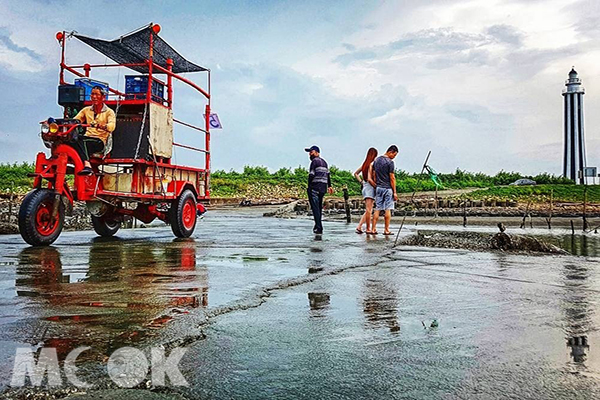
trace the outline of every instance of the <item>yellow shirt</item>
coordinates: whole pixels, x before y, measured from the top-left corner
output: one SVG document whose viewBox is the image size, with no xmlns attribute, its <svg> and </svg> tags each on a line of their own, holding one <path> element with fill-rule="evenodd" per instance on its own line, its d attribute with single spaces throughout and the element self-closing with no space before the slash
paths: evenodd
<svg viewBox="0 0 600 400">
<path fill-rule="evenodd" d="M 77 119 L 86 124 L 92 124 L 106 125 L 106 130 L 95 127 L 88 127 L 85 136 L 90 137 L 99 138 L 106 144 L 108 137 L 114 130 L 116 126 L 116 117 L 114 111 L 104 104 L 101 112 L 96 115 L 93 109 L 93 106 L 89 106 L 82 109 L 74 118 Z"/>
</svg>

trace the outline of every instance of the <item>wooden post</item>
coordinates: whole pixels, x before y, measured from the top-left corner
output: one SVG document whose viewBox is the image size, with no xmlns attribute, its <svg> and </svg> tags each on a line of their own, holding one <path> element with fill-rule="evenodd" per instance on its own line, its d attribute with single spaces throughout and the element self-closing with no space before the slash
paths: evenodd
<svg viewBox="0 0 600 400">
<path fill-rule="evenodd" d="M 14 199 L 14 180 L 11 184 L 11 191 L 9 203 L 9 208 L 8 217 L 7 215 L 8 221 L 6 222 L 10 223 L 12 219 L 12 207 Z"/>
<path fill-rule="evenodd" d="M 463 227 L 467 227 L 467 222 L 466 205 L 466 200 L 463 200 L 462 207 L 463 205 Z"/>
<path fill-rule="evenodd" d="M 438 194 L 438 187 L 439 186 L 435 185 L 435 213 L 434 217 L 437 218 L 438 216 L 438 207 L 439 203 Z"/>
<path fill-rule="evenodd" d="M 586 213 L 587 203 L 587 185 L 584 185 L 584 194 L 583 213 L 583 230 L 584 232 L 588 230 L 588 226 Z"/>
<path fill-rule="evenodd" d="M 347 223 L 349 223 L 351 222 L 351 218 L 349 202 L 348 188 L 344 186 L 343 191 L 345 207 L 346 219 Z"/>
<path fill-rule="evenodd" d="M 531 206 L 531 200 L 530 200 L 527 205 L 525 212 L 523 216 L 522 221 L 520 228 L 522 229 L 525 228 L 526 219 L 528 215 L 530 204 Z"/>
<path fill-rule="evenodd" d="M 571 230 L 572 235 L 576 234 L 575 233 L 574 225 L 573 220 L 570 220 Z"/>
<path fill-rule="evenodd" d="M 549 215 L 546 219 L 547 225 L 548 225 L 548 229 L 552 229 L 551 226 L 551 222 L 553 214 L 553 189 L 551 189 L 550 200 L 550 208 Z"/>
<path fill-rule="evenodd" d="M 530 228 L 533 228 L 533 220 L 530 212 L 529 216 Z"/>
</svg>

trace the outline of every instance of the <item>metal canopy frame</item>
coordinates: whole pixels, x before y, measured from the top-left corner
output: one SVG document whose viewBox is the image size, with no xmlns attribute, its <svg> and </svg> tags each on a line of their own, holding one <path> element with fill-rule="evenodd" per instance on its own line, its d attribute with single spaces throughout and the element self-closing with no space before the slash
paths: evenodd
<svg viewBox="0 0 600 400">
<path fill-rule="evenodd" d="M 175 119 L 174 123 L 205 133 L 205 148 L 202 149 L 174 142 L 173 145 L 205 154 L 205 169 L 181 166 L 179 168 L 201 171 L 205 172 L 206 186 L 206 193 L 208 198 L 208 183 L 210 168 L 210 126 L 209 122 L 211 97 L 210 90 L 210 69 L 202 67 L 187 60 L 176 51 L 158 35 L 161 29 L 159 24 L 151 23 L 112 41 L 91 38 L 71 32 L 62 31 L 57 33 L 56 37 L 61 47 L 60 75 L 59 80 L 61 85 L 70 84 L 65 79 L 65 71 L 79 78 L 89 78 L 93 68 L 122 67 L 131 69 L 137 72 L 145 73 L 148 77 L 148 88 L 144 99 L 132 99 L 127 97 L 125 93 L 113 88 L 109 87 L 109 91 L 117 98 L 105 101 L 109 105 L 144 105 L 148 107 L 150 103 L 158 104 L 169 109 L 173 107 L 173 79 L 178 80 L 199 92 L 207 101 L 205 108 L 205 123 L 204 128 Z M 113 60 L 116 64 L 97 64 L 67 65 L 65 61 L 66 45 L 66 40 L 72 37 L 76 38 Z M 154 79 L 166 85 L 168 98 L 163 101 L 154 101 L 152 94 L 152 83 Z M 207 72 L 207 90 L 197 84 L 178 74 L 191 72 Z M 146 164 L 145 160 L 141 159 L 116 160 L 114 161 Z M 161 158 L 160 162 L 164 165 L 171 165 L 171 159 Z M 166 75 L 166 82 L 157 79 L 154 75 Z M 112 159 L 105 159 L 107 164 L 111 164 Z"/>
</svg>

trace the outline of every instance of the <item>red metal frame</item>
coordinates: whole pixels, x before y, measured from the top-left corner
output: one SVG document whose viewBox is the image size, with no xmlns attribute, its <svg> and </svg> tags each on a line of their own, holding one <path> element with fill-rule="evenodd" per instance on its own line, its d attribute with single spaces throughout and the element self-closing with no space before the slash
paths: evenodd
<svg viewBox="0 0 600 400">
<path fill-rule="evenodd" d="M 173 106 L 173 78 L 195 89 L 206 98 L 205 119 L 204 128 L 175 119 L 173 121 L 181 125 L 205 133 L 205 149 L 174 142 L 172 145 L 204 153 L 205 168 L 172 164 L 170 158 L 154 157 L 152 161 L 141 158 L 114 159 L 109 157 L 89 158 L 93 169 L 99 173 L 89 176 L 83 176 L 78 174 L 85 166 L 75 149 L 65 143 L 71 136 L 77 126 L 87 126 L 66 121 L 58 125 L 58 130 L 43 135 L 44 139 L 52 143 L 50 157 L 43 153 L 37 154 L 33 187 L 39 189 L 44 185 L 48 188 L 65 197 L 71 204 L 75 201 L 99 201 L 110 204 L 111 213 L 115 216 L 131 215 L 147 223 L 156 218 L 167 220 L 168 205 L 178 198 L 184 190 L 189 189 L 194 192 L 198 201 L 196 210 L 201 213 L 206 210 L 201 202 L 209 200 L 210 162 L 210 71 L 208 70 L 208 91 L 193 82 L 173 72 L 173 59 L 166 59 L 167 68 L 154 63 L 154 37 L 160 30 L 159 25 L 151 25 L 148 57 L 144 63 L 100 65 L 96 64 L 67 65 L 65 60 L 67 32 L 58 32 L 56 37 L 61 47 L 61 55 L 59 81 L 61 85 L 68 84 L 65 78 L 65 71 L 77 77 L 90 77 L 93 68 L 120 67 L 130 68 L 143 66 L 148 68 L 148 87 L 144 99 L 134 98 L 114 88 L 109 88 L 110 93 L 117 97 L 106 101 L 108 106 L 125 105 L 142 105 L 157 104 L 170 110 Z M 58 202 L 54 200 L 51 212 L 46 204 L 39 213 L 39 219 L 44 221 L 38 224 L 49 232 L 58 211 Z M 167 99 L 156 101 L 152 95 L 152 83 L 155 79 L 167 87 Z M 113 186 L 105 183 L 105 176 L 116 179 L 123 175 L 129 185 L 124 191 L 116 182 Z M 189 229 L 192 223 L 193 217 L 189 204 L 184 204 L 184 226 Z M 70 188 L 66 178 L 69 173 L 74 173 L 74 189 Z M 136 202 L 138 206 L 134 209 L 126 208 L 124 203 Z M 166 81 L 154 78 L 156 74 L 166 74 Z M 105 166 L 114 166 L 117 172 L 107 172 Z M 124 173 L 119 172 L 120 167 L 130 172 Z M 64 117 L 68 118 L 66 108 Z M 92 104 L 88 100 L 85 105 Z"/>
<path fill-rule="evenodd" d="M 120 67 L 137 67 L 144 66 L 148 68 L 148 86 L 145 99 L 135 99 L 127 98 L 125 93 L 113 88 L 109 88 L 110 93 L 114 94 L 118 99 L 108 99 L 105 104 L 114 106 L 118 103 L 122 105 L 140 105 L 148 103 L 158 104 L 172 110 L 173 102 L 173 78 L 195 89 L 206 98 L 207 102 L 205 110 L 205 124 L 204 129 L 200 127 L 175 119 L 174 122 L 205 134 L 205 148 L 201 149 L 196 147 L 174 142 L 174 146 L 204 153 L 205 168 L 172 165 L 170 159 L 162 158 L 156 162 L 143 159 L 117 159 L 107 158 L 103 160 L 91 160 L 94 166 L 106 164 L 128 164 L 133 165 L 133 175 L 132 192 L 125 193 L 103 190 L 101 182 L 95 182 L 100 177 L 80 177 L 76 174 L 74 186 L 78 188 L 77 195 L 77 200 L 90 200 L 96 197 L 113 197 L 134 198 L 140 200 L 171 200 L 177 197 L 183 188 L 190 186 L 197 192 L 198 182 L 170 182 L 175 190 L 167 190 L 167 194 L 160 195 L 140 193 L 138 185 L 144 170 L 148 168 L 168 168 L 176 173 L 180 171 L 192 172 L 202 174 L 204 182 L 204 194 L 197 193 L 198 200 L 205 201 L 210 197 L 209 187 L 210 177 L 210 126 L 209 122 L 210 110 L 210 71 L 208 71 L 208 90 L 205 90 L 190 80 L 172 72 L 173 60 L 167 59 L 167 69 L 154 62 L 154 36 L 160 29 L 158 25 L 152 25 L 149 34 L 149 54 L 144 63 L 126 64 L 97 64 L 67 65 L 65 60 L 67 32 L 59 32 L 56 37 L 61 47 L 61 56 L 59 80 L 61 85 L 69 83 L 65 80 L 65 71 L 79 77 L 89 77 L 93 68 Z M 167 88 L 167 99 L 163 102 L 156 102 L 151 94 L 153 78 L 156 73 L 166 75 L 166 82 L 160 80 Z M 43 160 L 39 154 L 38 159 L 41 163 L 56 171 L 60 169 L 66 168 L 66 162 L 59 157 L 45 158 L 42 152 Z M 58 146 L 55 152 L 64 152 L 67 156 L 67 161 L 75 166 L 75 173 L 83 167 L 73 149 Z M 51 177 L 47 170 L 38 172 L 36 168 L 36 186 L 40 185 L 41 179 Z M 56 186 L 65 185 L 57 182 Z M 90 178 L 93 182 L 90 188 Z"/>
</svg>

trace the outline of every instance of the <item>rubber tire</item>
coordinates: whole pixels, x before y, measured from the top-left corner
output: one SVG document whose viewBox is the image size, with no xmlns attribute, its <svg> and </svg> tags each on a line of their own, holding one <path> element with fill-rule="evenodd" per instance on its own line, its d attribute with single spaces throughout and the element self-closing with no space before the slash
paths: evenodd
<svg viewBox="0 0 600 400">
<path fill-rule="evenodd" d="M 93 229 L 99 236 L 106 237 L 111 237 L 116 234 L 121 227 L 121 222 L 119 221 L 110 220 L 104 216 L 96 217 L 92 215 L 91 217 Z"/>
<path fill-rule="evenodd" d="M 174 235 L 180 238 L 187 238 L 193 234 L 197 221 L 196 208 L 197 203 L 196 198 L 192 191 L 186 188 L 177 199 L 173 201 L 169 210 L 169 221 Z M 194 222 L 192 227 L 188 229 L 184 226 L 183 219 L 183 208 L 187 201 L 193 201 L 193 208 Z"/>
<path fill-rule="evenodd" d="M 46 246 L 51 244 L 57 239 L 61 232 L 64 224 L 65 213 L 64 204 L 60 200 L 58 215 L 58 226 L 51 234 L 47 235 L 40 233 L 36 227 L 36 215 L 41 204 L 48 201 L 53 202 L 56 194 L 53 190 L 47 189 L 35 189 L 26 196 L 20 206 L 18 220 L 19 230 L 22 237 L 27 243 L 33 246 Z"/>
</svg>

